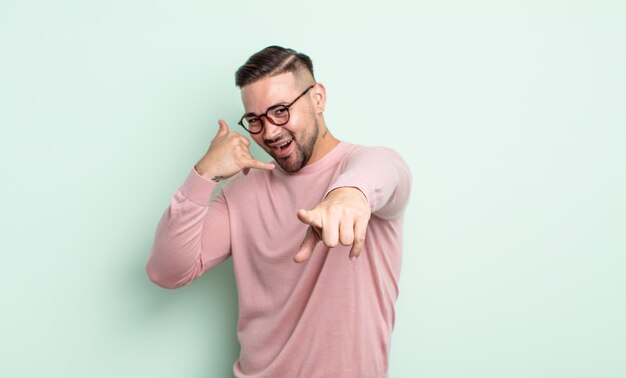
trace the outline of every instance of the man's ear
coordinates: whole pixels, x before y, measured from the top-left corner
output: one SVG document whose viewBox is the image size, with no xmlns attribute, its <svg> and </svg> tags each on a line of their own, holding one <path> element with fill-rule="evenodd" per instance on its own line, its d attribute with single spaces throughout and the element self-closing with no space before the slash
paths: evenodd
<svg viewBox="0 0 626 378">
<path fill-rule="evenodd" d="M 326 90 L 323 84 L 317 82 L 316 87 L 312 88 L 313 94 L 313 103 L 315 107 L 316 114 L 320 114 L 323 113 L 326 103 Z"/>
</svg>

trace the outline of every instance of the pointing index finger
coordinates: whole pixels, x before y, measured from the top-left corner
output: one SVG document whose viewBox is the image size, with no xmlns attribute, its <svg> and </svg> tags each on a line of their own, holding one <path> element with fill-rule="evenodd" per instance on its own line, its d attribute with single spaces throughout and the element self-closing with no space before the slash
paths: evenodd
<svg viewBox="0 0 626 378">
<path fill-rule="evenodd" d="M 322 217 L 319 211 L 314 210 L 310 210 L 300 209 L 297 213 L 298 219 L 302 222 L 318 228 L 323 228 L 323 222 Z"/>
</svg>

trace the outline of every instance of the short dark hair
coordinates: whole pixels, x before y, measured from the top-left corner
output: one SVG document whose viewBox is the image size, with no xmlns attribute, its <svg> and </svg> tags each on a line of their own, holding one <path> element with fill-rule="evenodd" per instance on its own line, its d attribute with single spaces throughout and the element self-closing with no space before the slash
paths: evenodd
<svg viewBox="0 0 626 378">
<path fill-rule="evenodd" d="M 298 72 L 304 69 L 308 70 L 313 78 L 313 64 L 311 59 L 306 55 L 295 50 L 273 45 L 275 46 L 269 46 L 251 56 L 244 65 L 243 65 L 235 72 L 235 83 L 240 88 L 263 78 L 272 76 L 288 72 Z"/>
</svg>

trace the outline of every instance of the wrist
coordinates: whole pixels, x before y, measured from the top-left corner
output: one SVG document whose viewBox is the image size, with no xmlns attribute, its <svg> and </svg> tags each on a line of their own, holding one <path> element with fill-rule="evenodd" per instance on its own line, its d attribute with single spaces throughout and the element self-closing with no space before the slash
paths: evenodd
<svg viewBox="0 0 626 378">
<path fill-rule="evenodd" d="M 215 182 L 218 182 L 224 179 L 224 177 L 208 170 L 205 170 L 201 168 L 196 165 L 193 166 L 195 167 L 193 167 L 197 174 L 205 179 Z"/>
</svg>

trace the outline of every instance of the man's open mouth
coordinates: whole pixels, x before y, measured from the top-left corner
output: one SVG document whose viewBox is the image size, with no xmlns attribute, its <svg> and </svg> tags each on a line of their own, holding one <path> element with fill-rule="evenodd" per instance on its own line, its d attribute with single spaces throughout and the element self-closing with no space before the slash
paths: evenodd
<svg viewBox="0 0 626 378">
<path fill-rule="evenodd" d="M 290 139 L 285 142 L 279 145 L 275 146 L 272 147 L 277 150 L 282 150 L 286 148 L 292 143 L 293 139 Z"/>
</svg>

